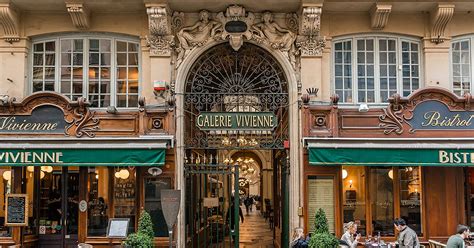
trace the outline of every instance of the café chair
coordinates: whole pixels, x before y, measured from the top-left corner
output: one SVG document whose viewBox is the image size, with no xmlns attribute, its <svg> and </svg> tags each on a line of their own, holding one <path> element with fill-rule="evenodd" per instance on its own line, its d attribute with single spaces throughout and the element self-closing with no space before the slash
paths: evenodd
<svg viewBox="0 0 474 248">
<path fill-rule="evenodd" d="M 429 247 L 432 248 L 442 248 L 447 246 L 447 245 L 437 241 L 433 240 L 428 240 L 429 244 Z"/>
</svg>

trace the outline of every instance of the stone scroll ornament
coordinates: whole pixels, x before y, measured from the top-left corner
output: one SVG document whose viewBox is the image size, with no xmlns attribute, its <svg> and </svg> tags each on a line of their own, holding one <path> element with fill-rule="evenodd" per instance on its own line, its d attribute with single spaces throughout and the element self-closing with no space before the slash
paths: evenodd
<svg viewBox="0 0 474 248">
<path fill-rule="evenodd" d="M 75 136 L 79 138 L 85 135 L 91 138 L 95 137 L 94 131 L 99 130 L 99 122 L 100 122 L 99 118 L 95 117 L 95 111 L 91 111 L 86 105 L 84 98 L 80 97 L 77 102 L 78 102 L 78 106 L 71 109 L 73 114 L 66 117 L 67 126 L 65 130 L 65 135 L 69 136 L 71 133 L 75 133 Z"/>
<path fill-rule="evenodd" d="M 296 35 L 293 31 L 284 28 L 272 20 L 274 15 L 270 12 L 263 12 L 261 22 L 255 22 L 256 18 L 254 13 L 246 12 L 242 6 L 232 5 L 226 9 L 225 13 L 221 12 L 216 15 L 216 19 L 213 19 L 208 11 L 202 10 L 199 15 L 200 19 L 192 26 L 185 27 L 178 31 L 176 35 L 179 42 L 176 49 L 177 53 L 176 66 L 178 68 L 189 52 L 195 48 L 200 47 L 212 41 L 228 40 L 233 49 L 237 51 L 243 44 L 244 40 L 251 40 L 268 46 L 283 53 L 294 67 L 296 62 L 295 56 L 297 54 L 295 45 Z"/>
</svg>

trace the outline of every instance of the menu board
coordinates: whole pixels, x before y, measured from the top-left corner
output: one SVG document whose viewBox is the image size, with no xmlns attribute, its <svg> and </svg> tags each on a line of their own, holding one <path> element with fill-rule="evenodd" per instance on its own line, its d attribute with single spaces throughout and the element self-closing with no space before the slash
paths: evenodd
<svg viewBox="0 0 474 248">
<path fill-rule="evenodd" d="M 308 180 L 308 222 L 312 232 L 314 228 L 315 215 L 319 208 L 323 209 L 326 215 L 328 221 L 329 231 L 334 234 L 335 224 L 335 215 L 334 186 L 334 178 L 321 177 L 311 178 L 311 176 Z"/>
<path fill-rule="evenodd" d="M 6 207 L 5 226 L 28 226 L 28 203 L 27 194 L 6 194 Z"/>
<path fill-rule="evenodd" d="M 127 237 L 129 223 L 129 219 L 125 218 L 111 218 L 113 219 L 109 219 L 109 223 L 107 231 L 107 237 L 118 238 L 123 238 Z"/>
</svg>

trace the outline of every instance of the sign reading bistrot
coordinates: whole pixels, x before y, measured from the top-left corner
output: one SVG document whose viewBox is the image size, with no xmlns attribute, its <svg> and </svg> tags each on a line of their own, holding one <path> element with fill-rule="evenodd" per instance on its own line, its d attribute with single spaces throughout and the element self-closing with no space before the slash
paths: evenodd
<svg viewBox="0 0 474 248">
<path fill-rule="evenodd" d="M 410 124 L 412 132 L 416 130 L 474 130 L 474 111 L 453 111 L 449 109 L 447 105 L 441 102 L 434 100 L 430 100 L 428 101 L 424 101 L 418 104 L 413 111 L 413 117 L 406 121 Z"/>
<path fill-rule="evenodd" d="M 273 112 L 201 112 L 201 114 L 196 117 L 196 125 L 199 129 L 204 130 L 273 130 L 277 125 L 277 118 Z"/>
<path fill-rule="evenodd" d="M 64 133 L 67 124 L 64 118 L 64 114 L 62 110 L 55 106 L 49 105 L 44 105 L 36 108 L 32 111 L 31 115 L 14 115 L 0 116 L 0 133 Z"/>
</svg>

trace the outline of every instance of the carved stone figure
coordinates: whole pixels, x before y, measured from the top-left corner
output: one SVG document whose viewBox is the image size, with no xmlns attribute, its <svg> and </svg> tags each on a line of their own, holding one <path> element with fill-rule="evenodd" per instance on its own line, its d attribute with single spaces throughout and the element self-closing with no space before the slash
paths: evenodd
<svg viewBox="0 0 474 248">
<path fill-rule="evenodd" d="M 192 26 L 182 28 L 176 35 L 179 41 L 177 64 L 181 63 L 187 50 L 200 46 L 204 45 L 208 40 L 208 39 L 213 37 L 222 32 L 222 24 L 214 20 L 210 19 L 209 12 L 205 10 L 202 10 L 199 15 L 201 19 Z"/>
<path fill-rule="evenodd" d="M 275 49 L 278 49 L 283 52 L 287 52 L 291 63 L 294 64 L 295 62 L 295 46 L 296 34 L 287 29 L 280 27 L 277 23 L 273 21 L 273 16 L 271 12 L 264 12 L 262 16 L 262 22 L 252 25 L 252 32 L 254 35 L 254 39 L 258 42 L 268 42 L 271 47 Z"/>
</svg>

